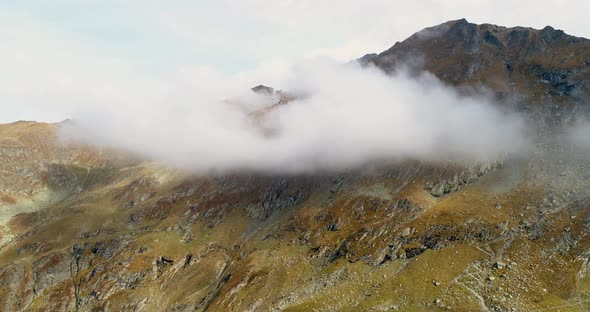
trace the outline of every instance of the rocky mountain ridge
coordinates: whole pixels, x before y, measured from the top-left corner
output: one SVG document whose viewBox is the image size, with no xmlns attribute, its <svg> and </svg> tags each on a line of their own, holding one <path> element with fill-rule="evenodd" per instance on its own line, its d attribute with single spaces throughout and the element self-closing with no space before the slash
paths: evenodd
<svg viewBox="0 0 590 312">
<path fill-rule="evenodd" d="M 489 24 L 477 25 L 461 19 L 425 29 L 413 35 L 407 39 L 378 54 L 367 54 L 358 60 L 363 64 L 372 64 L 390 73 L 400 66 L 416 67 L 432 73 L 445 82 L 458 87 L 474 87 L 483 86 L 494 93 L 497 98 L 518 111 L 541 111 L 547 119 L 571 112 L 587 112 L 588 100 L 590 93 L 590 40 L 572 36 L 548 26 L 540 30 L 523 27 L 508 28 Z"/>
</svg>

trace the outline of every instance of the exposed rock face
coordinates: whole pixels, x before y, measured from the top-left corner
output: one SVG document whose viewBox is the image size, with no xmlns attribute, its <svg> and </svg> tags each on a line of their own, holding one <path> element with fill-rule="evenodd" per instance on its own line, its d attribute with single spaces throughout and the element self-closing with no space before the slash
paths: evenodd
<svg viewBox="0 0 590 312">
<path fill-rule="evenodd" d="M 273 180 L 270 188 L 262 193 L 259 204 L 254 209 L 250 208 L 247 208 L 248 215 L 258 219 L 267 219 L 274 211 L 291 206 L 299 202 L 304 195 L 302 190 L 289 191 L 289 180 L 278 178 L 280 179 Z"/>
<path fill-rule="evenodd" d="M 590 40 L 567 35 L 562 31 L 548 26 L 541 30 L 522 27 L 508 28 L 489 24 L 477 25 L 461 19 L 425 29 L 398 43 L 382 53 L 366 55 L 358 60 L 363 64 L 372 64 L 388 72 L 393 71 L 403 65 L 427 70 L 449 84 L 466 87 L 484 86 L 494 92 L 497 97 L 518 110 L 539 111 L 548 119 L 552 119 L 563 111 L 580 110 L 587 111 L 587 100 L 590 94 Z"/>
<path fill-rule="evenodd" d="M 258 86 L 252 88 L 252 92 L 253 91 L 257 93 L 268 95 L 270 95 L 274 94 L 274 89 L 270 87 L 262 85 L 258 85 Z"/>
<path fill-rule="evenodd" d="M 462 187 L 474 182 L 480 177 L 487 173 L 500 167 L 502 163 L 500 162 L 485 162 L 465 169 L 465 170 L 446 179 L 443 179 L 435 183 L 429 182 L 426 185 L 426 189 L 430 190 L 431 195 L 438 197 L 448 193 L 457 191 Z"/>
<path fill-rule="evenodd" d="M 0 310 L 5 311 L 403 311 L 523 311 L 568 309 L 587 310 L 590 305 L 590 181 L 590 164 L 586 158 L 568 154 L 558 159 L 543 156 L 463 166 L 452 164 L 431 165 L 410 161 L 380 169 L 360 170 L 320 176 L 276 176 L 238 175 L 198 177 L 77 146 L 62 146 L 55 139 L 55 125 L 20 122 L 0 127 Z M 542 30 L 476 25 L 460 20 L 425 29 L 382 53 L 361 58 L 390 72 L 411 56 L 420 55 L 423 66 L 447 83 L 459 86 L 485 85 L 500 97 L 513 98 L 515 107 L 552 118 L 554 112 L 564 109 L 584 110 L 590 63 L 588 41 L 548 27 Z M 266 92 L 272 89 L 262 86 L 257 91 Z"/>
</svg>

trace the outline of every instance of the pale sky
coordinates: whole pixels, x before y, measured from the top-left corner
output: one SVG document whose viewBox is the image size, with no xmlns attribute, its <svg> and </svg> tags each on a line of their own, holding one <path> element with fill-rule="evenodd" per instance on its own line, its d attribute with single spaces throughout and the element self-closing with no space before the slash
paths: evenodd
<svg viewBox="0 0 590 312">
<path fill-rule="evenodd" d="M 206 86 L 211 80 L 230 81 L 246 86 L 253 83 L 272 83 L 288 65 L 303 58 L 323 56 L 345 61 L 373 52 L 379 52 L 425 27 L 464 17 L 471 22 L 540 28 L 549 25 L 576 36 L 590 37 L 590 24 L 586 15 L 590 10 L 590 1 L 472 0 L 426 0 L 408 1 L 374 0 L 357 1 L 341 0 L 198 0 L 194 1 L 108 0 L 0 0 L 0 54 L 3 64 L 0 74 L 0 123 L 22 119 L 56 121 L 69 117 L 86 106 L 131 104 L 140 105 L 145 99 L 166 93 L 162 85 L 171 81 L 191 81 L 187 86 Z"/>
</svg>

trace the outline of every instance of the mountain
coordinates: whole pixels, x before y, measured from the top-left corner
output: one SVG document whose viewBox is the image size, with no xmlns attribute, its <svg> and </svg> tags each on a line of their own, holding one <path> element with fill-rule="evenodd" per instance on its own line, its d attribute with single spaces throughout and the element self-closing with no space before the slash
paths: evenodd
<svg viewBox="0 0 590 312">
<path fill-rule="evenodd" d="M 372 64 L 388 72 L 392 72 L 401 65 L 408 66 L 415 65 L 432 73 L 449 84 L 456 86 L 484 86 L 505 102 L 520 110 L 543 111 L 548 118 L 556 116 L 559 112 L 577 109 L 587 110 L 587 104 L 590 93 L 590 40 L 567 35 L 562 31 L 548 26 L 540 30 L 522 27 L 508 28 L 489 24 L 477 25 L 461 19 L 425 29 L 379 54 L 369 54 L 358 60 L 365 64 Z"/>
<path fill-rule="evenodd" d="M 590 235 L 590 165 L 585 154 L 562 152 L 566 147 L 539 142 L 542 152 L 528 158 L 459 166 L 408 161 L 382 168 L 365 168 L 336 174 L 287 176 L 243 174 L 196 176 L 114 151 L 60 141 L 56 133 L 61 124 L 18 122 L 0 126 L 0 309 L 4 311 L 496 311 L 581 311 L 590 308 Z M 403 67 L 429 71 L 444 82 L 467 92 L 484 87 L 502 103 L 549 127 L 568 122 L 576 114 L 586 112 L 590 83 L 590 41 L 547 27 L 542 30 L 476 25 L 460 19 L 423 30 L 379 54 L 369 54 L 358 60 L 391 73 Z M 273 89 L 259 85 L 258 92 L 274 93 Z"/>
</svg>

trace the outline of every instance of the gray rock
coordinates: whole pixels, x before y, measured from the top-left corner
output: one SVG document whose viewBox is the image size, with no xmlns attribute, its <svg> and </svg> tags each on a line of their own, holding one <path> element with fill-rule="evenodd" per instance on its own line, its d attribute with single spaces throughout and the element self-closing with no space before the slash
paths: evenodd
<svg viewBox="0 0 590 312">
<path fill-rule="evenodd" d="M 496 261 L 493 265 L 493 269 L 502 269 L 506 267 L 506 264 L 504 262 L 500 261 Z"/>
<path fill-rule="evenodd" d="M 256 93 L 266 95 L 271 95 L 274 93 L 274 89 L 270 87 L 262 85 L 259 85 L 250 89 Z"/>
</svg>

